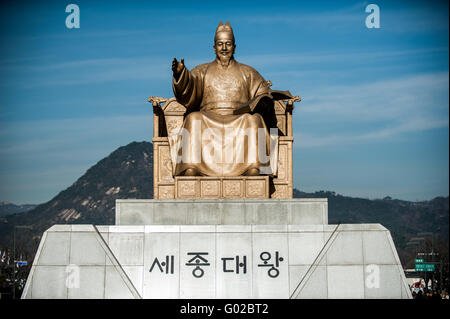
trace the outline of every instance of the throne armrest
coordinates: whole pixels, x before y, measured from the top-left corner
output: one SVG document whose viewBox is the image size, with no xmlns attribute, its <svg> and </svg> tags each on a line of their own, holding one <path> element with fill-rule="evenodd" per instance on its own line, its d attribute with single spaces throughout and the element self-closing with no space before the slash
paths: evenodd
<svg viewBox="0 0 450 319">
<path fill-rule="evenodd" d="M 153 131 L 153 137 L 168 137 L 172 131 L 181 127 L 187 110 L 183 105 L 177 102 L 175 97 L 169 98 L 149 96 L 148 102 L 152 103 L 154 116 Z M 301 101 L 300 96 L 294 96 L 293 98 L 281 100 L 275 102 L 275 112 L 277 120 L 277 126 L 284 136 L 292 136 L 292 114 L 294 102 Z M 269 86 L 273 84 L 269 81 L 267 81 Z"/>
<path fill-rule="evenodd" d="M 278 128 L 281 133 L 285 136 L 293 136 L 292 127 L 292 113 L 294 106 L 294 102 L 302 101 L 299 96 L 293 96 L 292 98 L 279 100 L 275 101 L 274 105 L 274 109 Z M 268 87 L 272 87 L 272 82 L 269 80 L 267 80 Z M 292 95 L 287 91 L 290 97 Z"/>
</svg>

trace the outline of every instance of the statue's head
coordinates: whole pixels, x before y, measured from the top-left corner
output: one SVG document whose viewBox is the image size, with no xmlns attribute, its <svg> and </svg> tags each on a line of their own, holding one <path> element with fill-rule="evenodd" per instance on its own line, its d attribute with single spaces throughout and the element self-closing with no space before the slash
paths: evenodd
<svg viewBox="0 0 450 319">
<path fill-rule="evenodd" d="M 232 59 L 236 48 L 233 31 L 231 27 L 229 22 L 224 23 L 220 22 L 216 30 L 214 41 L 214 45 L 213 47 L 217 57 L 221 62 L 227 62 Z"/>
</svg>

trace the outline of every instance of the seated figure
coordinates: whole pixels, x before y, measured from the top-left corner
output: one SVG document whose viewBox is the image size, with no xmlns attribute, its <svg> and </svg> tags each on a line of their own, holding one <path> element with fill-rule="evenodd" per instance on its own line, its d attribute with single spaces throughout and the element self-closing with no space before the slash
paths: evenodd
<svg viewBox="0 0 450 319">
<path fill-rule="evenodd" d="M 175 58 L 172 63 L 173 79 L 173 90 L 176 100 L 188 110 L 181 128 L 168 137 L 174 176 L 235 176 L 276 175 L 277 170 L 278 140 L 278 133 L 273 105 L 274 100 L 292 99 L 291 94 L 287 91 L 274 91 L 257 71 L 251 67 L 236 61 L 234 55 L 236 46 L 232 28 L 228 21 L 225 25 L 221 22 L 216 30 L 213 47 L 217 58 L 212 62 L 200 65 L 189 71 L 184 64 L 184 58 L 179 61 Z"/>
</svg>

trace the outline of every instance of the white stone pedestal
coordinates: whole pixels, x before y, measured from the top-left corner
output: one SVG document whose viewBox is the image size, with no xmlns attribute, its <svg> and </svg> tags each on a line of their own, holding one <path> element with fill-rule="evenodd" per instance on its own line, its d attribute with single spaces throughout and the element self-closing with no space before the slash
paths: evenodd
<svg viewBox="0 0 450 319">
<path fill-rule="evenodd" d="M 328 205 L 327 198 L 312 199 L 244 199 L 184 200 L 160 200 L 136 199 L 116 200 L 116 225 L 237 225 L 328 225 Z"/>
<path fill-rule="evenodd" d="M 326 200 L 308 200 L 258 202 L 242 201 L 172 201 L 129 200 L 117 202 L 117 221 L 121 225 L 111 226 L 73 225 L 55 225 L 45 232 L 36 255 L 22 298 L 266 298 L 410 298 L 408 286 L 389 231 L 379 224 L 327 225 Z M 309 218 L 316 215 L 315 224 L 305 225 L 300 210 Z M 141 218 L 149 222 L 145 225 L 123 225 L 123 223 L 137 223 Z M 270 221 L 272 225 L 256 224 L 262 221 Z M 174 218 L 178 223 L 169 225 Z M 161 214 L 163 209 L 169 214 Z M 182 217 L 176 217 L 178 211 Z M 209 220 L 215 223 L 207 225 Z"/>
</svg>

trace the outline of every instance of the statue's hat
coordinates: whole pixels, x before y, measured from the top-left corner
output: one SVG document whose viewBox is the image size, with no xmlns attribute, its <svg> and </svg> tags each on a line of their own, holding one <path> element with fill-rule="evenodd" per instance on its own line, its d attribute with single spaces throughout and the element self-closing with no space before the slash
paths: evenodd
<svg viewBox="0 0 450 319">
<path fill-rule="evenodd" d="M 215 37 L 216 38 L 218 33 L 220 32 L 224 32 L 231 33 L 234 41 L 234 36 L 233 31 L 229 22 L 226 22 L 226 24 L 222 24 L 224 23 L 221 21 L 218 26 L 216 30 Z"/>
</svg>

